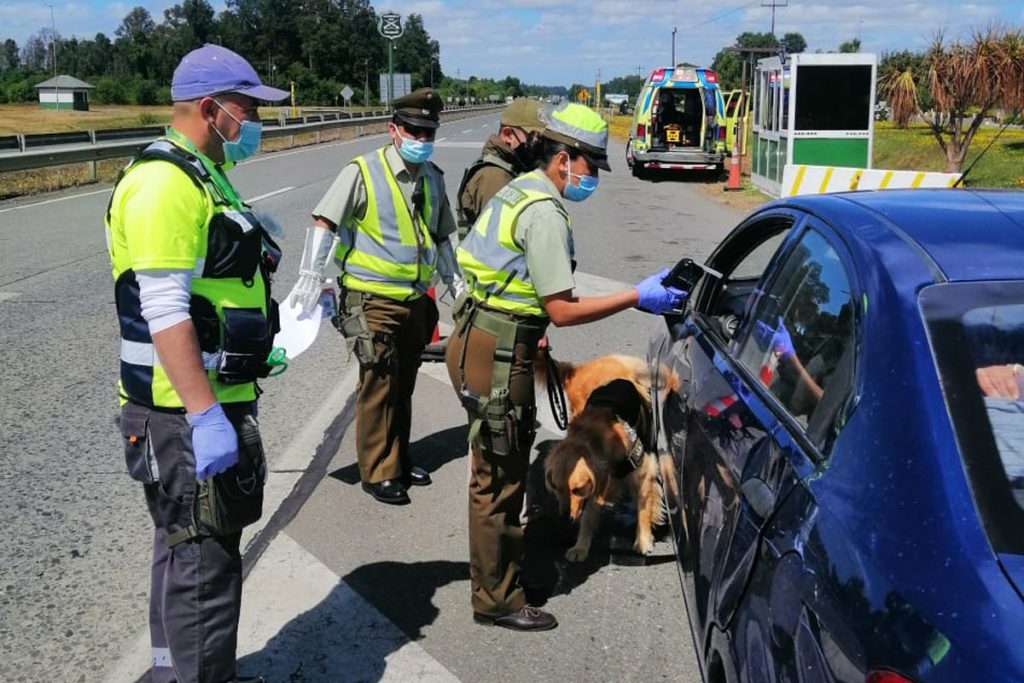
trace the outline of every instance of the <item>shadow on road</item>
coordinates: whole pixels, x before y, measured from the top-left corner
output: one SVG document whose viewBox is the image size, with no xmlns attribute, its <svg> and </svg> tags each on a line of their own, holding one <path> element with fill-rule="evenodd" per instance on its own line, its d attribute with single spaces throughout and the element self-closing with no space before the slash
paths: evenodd
<svg viewBox="0 0 1024 683">
<path fill-rule="evenodd" d="M 468 438 L 468 425 L 461 425 L 435 432 L 410 445 L 414 464 L 432 473 L 436 472 L 446 464 L 466 455 Z M 354 462 L 327 474 L 331 477 L 350 485 L 360 484 L 358 464 Z"/>
<path fill-rule="evenodd" d="M 469 576 L 468 562 L 433 561 L 407 563 L 386 561 L 363 565 L 345 576 L 317 606 L 298 615 L 284 626 L 262 649 L 239 660 L 238 670 L 242 676 L 249 672 L 257 672 L 269 681 L 324 683 L 344 680 L 353 683 L 375 683 L 383 678 L 390 657 L 394 666 L 394 654 L 410 642 L 423 638 L 422 628 L 436 621 L 440 609 L 432 602 L 437 589 L 455 581 L 466 581 Z M 411 658 L 421 657 L 421 651 L 414 649 L 399 655 Z"/>
</svg>

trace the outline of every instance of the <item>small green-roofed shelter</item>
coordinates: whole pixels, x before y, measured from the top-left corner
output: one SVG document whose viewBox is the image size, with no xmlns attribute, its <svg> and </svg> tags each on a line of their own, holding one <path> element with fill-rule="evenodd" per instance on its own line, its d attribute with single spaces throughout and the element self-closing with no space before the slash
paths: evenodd
<svg viewBox="0 0 1024 683">
<path fill-rule="evenodd" d="M 35 87 L 39 95 L 39 101 L 42 107 L 50 109 L 89 111 L 89 92 L 94 86 L 68 75 L 60 75 L 35 85 Z"/>
</svg>

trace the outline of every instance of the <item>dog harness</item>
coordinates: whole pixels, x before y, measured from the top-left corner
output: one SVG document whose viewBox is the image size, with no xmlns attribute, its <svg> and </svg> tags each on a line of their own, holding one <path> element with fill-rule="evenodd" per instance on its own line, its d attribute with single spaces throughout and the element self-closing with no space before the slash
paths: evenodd
<svg viewBox="0 0 1024 683">
<path fill-rule="evenodd" d="M 647 428 L 647 416 L 644 402 L 634 383 L 624 379 L 615 379 L 593 390 L 587 400 L 586 407 L 598 407 L 612 410 L 626 433 L 629 442 L 625 459 L 617 464 L 613 473 L 618 479 L 627 476 L 639 467 L 646 452 L 640 431 Z"/>
</svg>

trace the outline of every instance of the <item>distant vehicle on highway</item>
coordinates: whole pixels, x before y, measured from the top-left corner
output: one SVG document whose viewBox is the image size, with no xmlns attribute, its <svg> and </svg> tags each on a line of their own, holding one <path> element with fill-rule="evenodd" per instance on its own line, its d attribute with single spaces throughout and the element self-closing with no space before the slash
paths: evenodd
<svg viewBox="0 0 1024 683">
<path fill-rule="evenodd" d="M 626 162 L 638 178 L 648 169 L 689 170 L 722 170 L 726 146 L 725 108 L 716 73 L 712 70 L 683 65 L 673 67 L 662 67 L 653 71 L 637 98 L 626 151 Z"/>
<path fill-rule="evenodd" d="M 669 364 L 683 387 L 661 406 L 659 431 L 676 464 L 682 499 L 671 519 L 687 612 L 705 680 L 711 683 L 766 682 L 951 683 L 1024 681 L 1024 281 L 1024 193 L 910 190 L 807 196 L 772 202 L 743 221 L 710 256 L 684 309 L 651 344 L 649 360 Z"/>
</svg>

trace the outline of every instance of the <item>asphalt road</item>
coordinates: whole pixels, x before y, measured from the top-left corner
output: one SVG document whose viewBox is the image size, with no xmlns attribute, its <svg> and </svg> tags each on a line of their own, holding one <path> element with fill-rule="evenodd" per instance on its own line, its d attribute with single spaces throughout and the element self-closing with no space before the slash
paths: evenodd
<svg viewBox="0 0 1024 683">
<path fill-rule="evenodd" d="M 285 376 L 265 381 L 260 418 L 272 472 L 265 520 L 245 538 L 250 564 L 239 649 L 242 672 L 263 671 L 274 681 L 455 680 L 699 680 L 670 544 L 662 540 L 645 566 L 621 564 L 625 556 L 610 553 L 607 532 L 588 563 L 577 568 L 559 560 L 566 538 L 554 519 L 538 533 L 536 574 L 552 589 L 547 605 L 561 619 L 559 630 L 528 636 L 474 625 L 470 613 L 466 540 L 465 419 L 440 365 L 425 366 L 415 394 L 415 455 L 433 474 L 435 485 L 413 491 L 414 504 L 400 509 L 376 504 L 358 488 L 349 404 L 355 380 L 340 337 L 326 326 L 314 347 L 292 364 Z M 127 477 L 114 420 L 118 336 L 102 221 L 110 187 L 97 187 L 0 203 L 0 348 L 6 363 L 0 374 L 0 520 L 0 681 L 135 680 L 145 667 L 150 524 L 140 489 Z M 629 176 L 621 145 L 612 146 L 613 167 L 592 199 L 572 207 L 581 294 L 615 291 L 686 255 L 704 258 L 740 217 L 681 182 L 644 183 Z M 348 160 L 383 143 L 380 135 L 259 156 L 231 172 L 236 187 L 260 209 L 271 212 L 287 230 L 284 264 L 274 288 L 283 297 L 293 282 L 309 212 Z M 551 330 L 555 357 L 579 362 L 610 351 L 645 355 L 647 338 L 661 320 L 633 311 L 585 327 Z M 448 172 L 449 196 L 498 120 L 494 114 L 445 124 L 439 131 L 435 161 Z M 537 447 L 543 449 L 560 435 L 545 416 Z"/>
</svg>

